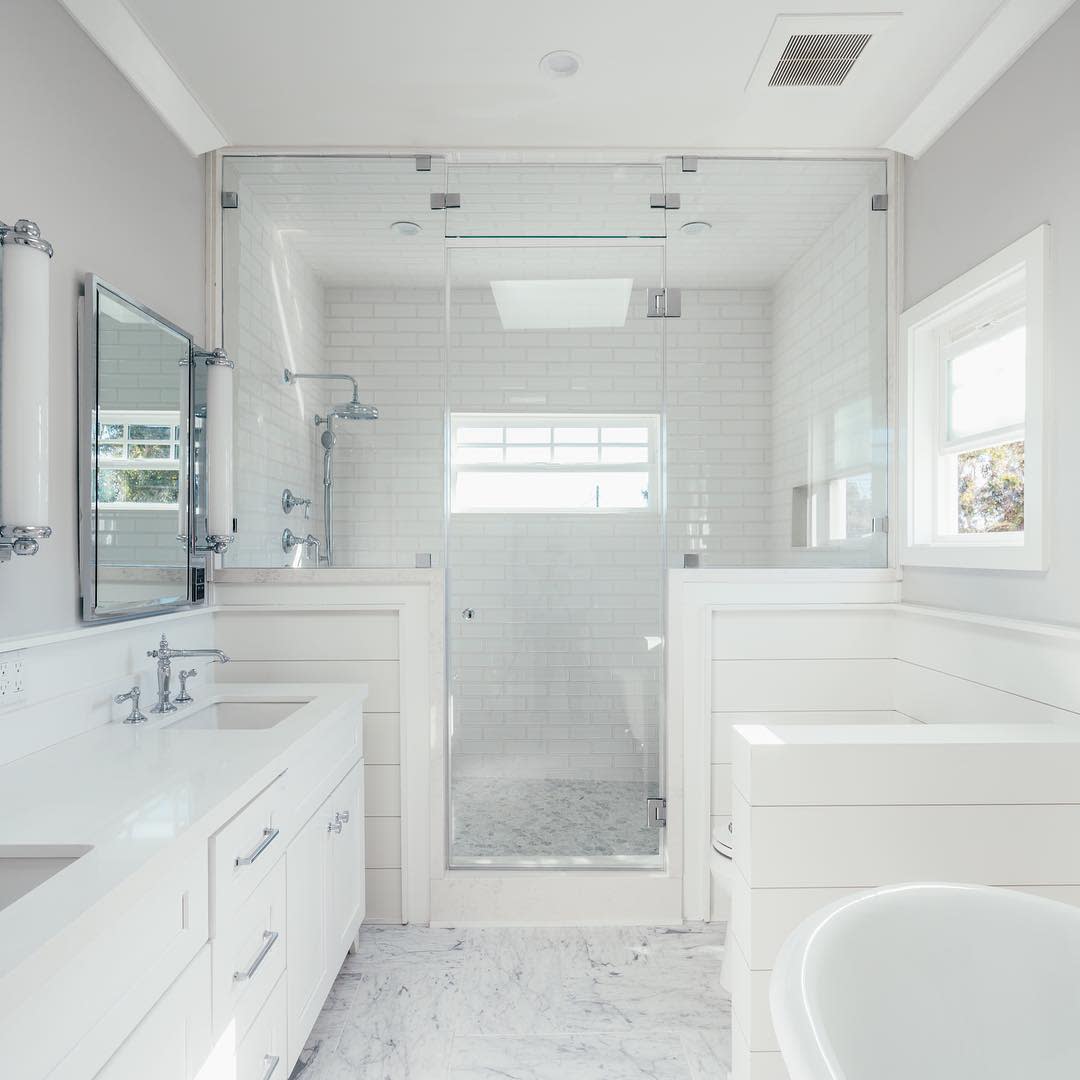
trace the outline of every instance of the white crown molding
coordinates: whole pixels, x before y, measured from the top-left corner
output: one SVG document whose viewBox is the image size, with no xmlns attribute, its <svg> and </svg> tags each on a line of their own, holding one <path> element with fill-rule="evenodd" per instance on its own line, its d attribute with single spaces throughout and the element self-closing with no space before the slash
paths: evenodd
<svg viewBox="0 0 1080 1080">
<path fill-rule="evenodd" d="M 886 148 L 915 157 L 921 156 L 1071 5 L 1074 0 L 1005 0 L 929 92 L 885 143 Z"/>
<path fill-rule="evenodd" d="M 192 153 L 198 156 L 228 144 L 228 139 L 183 82 L 139 24 L 120 0 L 60 0 L 71 16 Z"/>
</svg>

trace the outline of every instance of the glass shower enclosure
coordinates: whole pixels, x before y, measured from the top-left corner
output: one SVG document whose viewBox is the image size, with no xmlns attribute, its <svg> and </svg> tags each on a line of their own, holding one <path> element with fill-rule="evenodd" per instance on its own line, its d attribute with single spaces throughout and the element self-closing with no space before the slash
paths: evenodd
<svg viewBox="0 0 1080 1080">
<path fill-rule="evenodd" d="M 664 865 L 665 585 L 668 569 L 875 569 L 888 565 L 887 168 L 883 159 L 677 158 L 650 164 L 476 164 L 413 156 L 231 155 L 223 161 L 222 304 L 224 342 L 237 364 L 238 535 L 228 566 L 324 567 L 282 532 L 334 534 L 335 567 L 446 572 L 447 852 L 452 868 L 658 868 Z M 326 485 L 325 416 L 343 400 L 344 377 L 354 380 L 379 419 L 335 425 L 332 505 Z M 338 379 L 284 380 L 284 369 Z"/>
</svg>

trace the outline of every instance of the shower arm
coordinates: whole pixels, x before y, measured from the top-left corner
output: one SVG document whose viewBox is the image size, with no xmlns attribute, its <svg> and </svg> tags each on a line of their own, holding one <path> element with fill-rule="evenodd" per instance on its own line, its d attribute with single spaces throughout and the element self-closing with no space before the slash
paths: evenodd
<svg viewBox="0 0 1080 1080">
<path fill-rule="evenodd" d="M 346 374 L 330 373 L 299 373 L 284 368 L 284 383 L 290 384 L 299 379 L 334 380 L 346 380 L 351 383 L 353 392 L 353 402 L 359 404 L 359 394 L 357 381 L 353 377 Z"/>
</svg>

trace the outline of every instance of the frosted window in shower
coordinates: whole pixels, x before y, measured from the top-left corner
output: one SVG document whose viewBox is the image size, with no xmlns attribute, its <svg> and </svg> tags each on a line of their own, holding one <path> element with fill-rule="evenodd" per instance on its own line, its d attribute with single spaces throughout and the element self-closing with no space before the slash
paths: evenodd
<svg viewBox="0 0 1080 1080">
<path fill-rule="evenodd" d="M 453 513 L 571 513 L 655 511 L 658 416 L 567 416 L 528 414 L 495 416 L 454 414 L 451 418 L 451 505 Z"/>
</svg>

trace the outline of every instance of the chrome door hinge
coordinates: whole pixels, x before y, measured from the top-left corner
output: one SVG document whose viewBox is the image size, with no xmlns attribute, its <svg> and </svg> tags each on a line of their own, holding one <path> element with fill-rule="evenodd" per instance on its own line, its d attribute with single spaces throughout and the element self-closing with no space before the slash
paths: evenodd
<svg viewBox="0 0 1080 1080">
<path fill-rule="evenodd" d="M 681 159 L 681 171 L 685 173 L 692 173 L 698 171 L 698 157 L 691 155 L 683 155 Z"/>
<path fill-rule="evenodd" d="M 674 193 L 652 193 L 650 196 L 650 208 L 672 210 L 681 208 L 681 195 Z"/>
<path fill-rule="evenodd" d="M 887 211 L 889 208 L 889 196 L 886 194 L 876 194 L 872 196 L 871 205 L 872 211 Z"/>
<path fill-rule="evenodd" d="M 420 172 L 430 172 L 432 168 L 432 159 L 431 155 L 415 155 L 415 171 Z"/>
<path fill-rule="evenodd" d="M 889 517 L 886 515 L 872 518 L 871 523 L 871 529 L 872 533 L 878 533 L 887 534 L 889 531 Z"/>
<path fill-rule="evenodd" d="M 654 318 L 674 318 L 681 317 L 681 289 L 671 289 L 649 288 L 647 292 L 647 317 Z"/>
<path fill-rule="evenodd" d="M 238 208 L 238 193 L 234 191 L 222 191 L 220 199 L 221 209 L 234 209 Z"/>
<path fill-rule="evenodd" d="M 664 828 L 667 824 L 667 802 L 666 798 L 660 797 L 651 797 L 647 799 L 647 808 L 648 826 L 651 828 Z"/>
<path fill-rule="evenodd" d="M 451 208 L 460 208 L 461 204 L 461 198 L 460 193 L 432 193 L 430 199 L 431 210 L 443 210 Z"/>
</svg>

